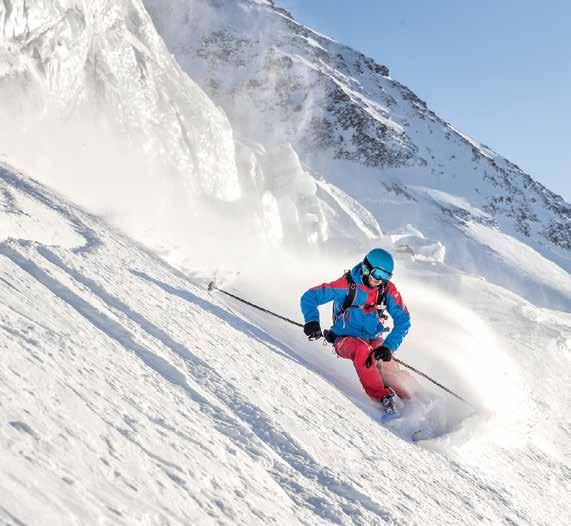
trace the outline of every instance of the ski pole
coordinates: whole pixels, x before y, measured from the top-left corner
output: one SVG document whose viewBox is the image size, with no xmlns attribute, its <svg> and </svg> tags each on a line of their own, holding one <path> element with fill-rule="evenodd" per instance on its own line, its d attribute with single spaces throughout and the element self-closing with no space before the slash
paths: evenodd
<svg viewBox="0 0 571 526">
<path fill-rule="evenodd" d="M 474 409 L 477 410 L 475 406 L 468 401 L 444 386 L 427 375 L 408 364 L 397 358 L 393 357 L 392 359 L 401 365 L 415 372 L 416 373 L 442 389 L 456 398 L 462 401 Z"/>
<path fill-rule="evenodd" d="M 288 318 L 280 315 L 241 298 L 224 290 L 217 287 L 214 281 L 211 281 L 208 286 L 208 291 L 217 290 L 239 301 L 256 309 L 271 315 L 282 320 L 299 327 L 304 327 L 304 325 Z"/>
<path fill-rule="evenodd" d="M 283 316 L 264 308 L 217 287 L 214 281 L 211 281 L 208 286 L 208 291 L 217 290 L 238 301 L 287 322 L 293 325 L 304 328 L 304 325 L 300 323 Z M 393 357 L 394 360 L 401 365 L 411 370 L 439 387 L 456 398 L 462 401 L 474 409 L 477 409 L 474 405 L 441 384 L 424 373 L 404 362 L 398 359 Z"/>
</svg>

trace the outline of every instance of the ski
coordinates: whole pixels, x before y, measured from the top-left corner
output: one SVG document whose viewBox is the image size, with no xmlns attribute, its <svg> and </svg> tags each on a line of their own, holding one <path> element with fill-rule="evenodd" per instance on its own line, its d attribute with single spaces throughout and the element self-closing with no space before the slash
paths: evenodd
<svg viewBox="0 0 571 526">
<path fill-rule="evenodd" d="M 382 423 L 386 423 L 393 420 L 399 419 L 401 416 L 398 412 L 392 411 L 394 412 L 389 412 L 382 415 L 381 417 L 381 421 Z"/>
<path fill-rule="evenodd" d="M 422 429 L 421 429 L 412 433 L 411 438 L 412 442 L 416 443 L 424 440 L 428 440 L 432 438 L 433 438 L 432 433 L 431 434 L 428 430 Z"/>
</svg>

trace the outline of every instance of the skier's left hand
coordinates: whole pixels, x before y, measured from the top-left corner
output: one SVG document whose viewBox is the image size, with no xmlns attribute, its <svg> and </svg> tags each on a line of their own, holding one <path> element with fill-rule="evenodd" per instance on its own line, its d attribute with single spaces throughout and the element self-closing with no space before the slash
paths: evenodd
<svg viewBox="0 0 571 526">
<path fill-rule="evenodd" d="M 374 355 L 376 360 L 381 360 L 387 362 L 391 360 L 392 356 L 392 351 L 388 348 L 384 346 L 380 346 L 374 350 Z"/>
<path fill-rule="evenodd" d="M 336 334 L 331 330 L 324 330 L 323 333 L 323 335 L 326 341 L 331 344 L 334 344 L 336 339 L 337 339 L 337 334 Z"/>
<path fill-rule="evenodd" d="M 384 346 L 381 346 L 371 350 L 365 362 L 366 368 L 370 368 L 373 362 L 373 356 L 377 360 L 390 361 L 392 357 L 392 351 L 388 348 Z"/>
</svg>

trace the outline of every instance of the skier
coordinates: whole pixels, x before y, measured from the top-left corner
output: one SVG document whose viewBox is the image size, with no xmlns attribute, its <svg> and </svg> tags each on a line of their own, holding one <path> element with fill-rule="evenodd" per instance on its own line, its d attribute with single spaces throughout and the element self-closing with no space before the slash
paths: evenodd
<svg viewBox="0 0 571 526">
<path fill-rule="evenodd" d="M 370 251 L 361 263 L 338 279 L 309 289 L 301 296 L 301 309 L 305 320 L 304 331 L 311 341 L 324 337 L 333 345 L 338 356 L 352 360 L 359 378 L 365 391 L 371 398 L 380 402 L 384 410 L 383 421 L 399 417 L 394 405 L 393 396 L 395 392 L 400 398 L 411 399 L 405 384 L 413 385 L 414 381 L 391 357 L 401 344 L 410 327 L 410 315 L 395 285 L 390 281 L 394 270 L 394 260 L 390 252 L 377 248 Z M 322 332 L 320 324 L 318 306 L 333 301 L 333 324 L 330 330 Z M 395 324 L 385 340 L 382 336 L 386 319 L 385 308 Z"/>
</svg>

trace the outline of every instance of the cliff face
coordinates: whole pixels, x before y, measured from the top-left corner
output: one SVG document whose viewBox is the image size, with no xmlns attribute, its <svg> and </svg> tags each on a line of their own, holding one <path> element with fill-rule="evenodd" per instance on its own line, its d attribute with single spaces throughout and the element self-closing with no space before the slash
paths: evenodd
<svg viewBox="0 0 571 526">
<path fill-rule="evenodd" d="M 19 153 L 27 159 L 52 158 L 60 151 L 67 157 L 72 150 L 77 155 L 92 153 L 91 160 L 96 163 L 107 156 L 129 158 L 137 161 L 141 182 L 158 170 L 166 171 L 191 192 L 229 200 L 239 197 L 232 130 L 224 114 L 196 84 L 183 73 L 170 55 L 139 0 L 100 0 L 71 2 L 64 0 L 11 0 L 0 4 L 0 114 L 5 125 L 0 127 L 5 154 Z"/>
<path fill-rule="evenodd" d="M 424 207 L 425 200 L 417 195 L 418 187 L 433 189 L 461 198 L 469 207 L 431 199 L 432 213 L 462 229 L 470 222 L 486 224 L 516 238 L 565 268 L 570 269 L 569 250 L 571 246 L 571 207 L 516 166 L 486 146 L 468 137 L 440 118 L 408 88 L 390 77 L 388 68 L 358 52 L 313 31 L 294 20 L 289 13 L 270 2 L 207 0 L 174 0 L 166 9 L 159 0 L 145 0 L 145 4 L 159 31 L 181 65 L 226 111 L 234 127 L 241 133 L 262 142 L 290 141 L 304 162 L 320 176 L 339 185 L 346 192 L 367 204 L 379 221 L 399 226 L 399 221 L 379 205 L 383 200 L 410 195 L 409 204 Z M 426 210 L 413 212 L 425 216 Z M 400 223 L 411 221 L 403 216 Z"/>
</svg>

